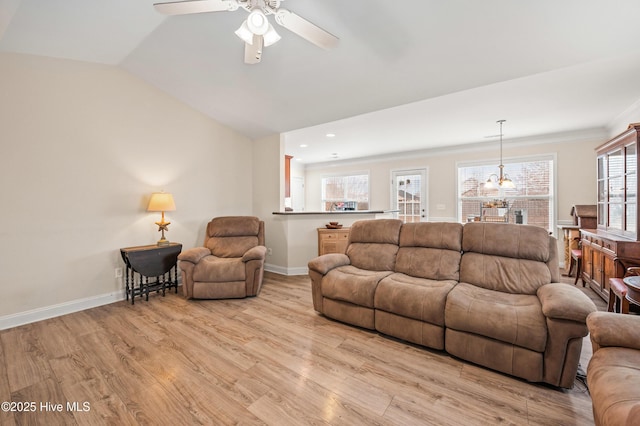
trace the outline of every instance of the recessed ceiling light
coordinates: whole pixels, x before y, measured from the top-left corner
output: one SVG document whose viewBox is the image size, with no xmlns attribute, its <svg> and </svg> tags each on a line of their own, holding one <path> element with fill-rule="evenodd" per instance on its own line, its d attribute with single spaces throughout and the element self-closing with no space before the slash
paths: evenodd
<svg viewBox="0 0 640 426">
<path fill-rule="evenodd" d="M 306 144 L 302 144 L 298 146 L 301 148 L 305 148 L 309 146 Z"/>
<path fill-rule="evenodd" d="M 337 135 L 333 133 L 327 133 L 326 136 L 328 138 L 333 138 Z"/>
</svg>

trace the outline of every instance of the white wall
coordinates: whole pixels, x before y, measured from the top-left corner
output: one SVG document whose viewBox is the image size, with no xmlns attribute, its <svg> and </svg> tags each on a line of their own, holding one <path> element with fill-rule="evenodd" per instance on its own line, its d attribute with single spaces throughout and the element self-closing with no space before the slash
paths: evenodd
<svg viewBox="0 0 640 426">
<path fill-rule="evenodd" d="M 610 139 L 626 130 L 631 123 L 640 123 L 640 99 L 630 106 L 624 111 L 619 114 L 610 124 L 608 127 L 609 135 Z"/>
<path fill-rule="evenodd" d="M 283 210 L 283 145 L 279 134 L 253 142 L 116 67 L 0 52 L 0 117 L 2 166 L 0 170 L 0 269 L 1 273 L 0 328 L 117 300 L 123 296 L 123 283 L 114 277 L 114 268 L 123 267 L 119 252 L 120 247 L 155 243 L 159 237 L 155 224 L 160 215 L 145 212 L 147 198 L 152 191 L 164 190 L 174 194 L 178 211 L 167 213 L 170 240 L 182 242 L 185 249 L 202 244 L 205 225 L 210 218 L 221 215 L 254 214 L 266 220 L 266 244 L 273 252 L 267 259 L 268 269 L 284 273 L 303 269 L 316 246 L 315 227 L 323 225 L 324 216 L 303 234 L 299 226 L 310 219 L 288 221 L 271 213 Z M 455 218 L 455 161 L 497 159 L 498 145 L 485 144 L 481 148 L 465 147 L 458 151 L 436 151 L 381 161 L 362 160 L 357 163 L 308 168 L 305 173 L 307 201 L 320 199 L 319 179 L 323 173 L 350 170 L 370 170 L 372 188 L 371 209 L 388 209 L 391 169 L 429 167 L 429 218 Z M 536 140 L 518 146 L 505 141 L 504 158 L 541 153 L 556 153 L 558 160 L 559 220 L 568 220 L 571 205 L 595 203 L 595 147 L 607 139 L 599 134 L 564 140 Z M 611 125 L 611 135 L 621 132 L 629 122 L 640 121 L 640 104 L 636 104 L 616 119 L 625 126 Z M 445 210 L 434 210 L 437 204 L 445 204 Z M 307 210 L 319 210 L 319 206 L 307 206 Z"/>
<path fill-rule="evenodd" d="M 306 172 L 306 190 L 307 210 L 319 209 L 321 196 L 321 178 L 328 174 L 352 171 L 368 171 L 370 175 L 370 208 L 375 210 L 391 208 L 390 184 L 391 170 L 402 169 L 428 168 L 428 216 L 430 220 L 457 220 L 456 199 L 456 162 L 475 161 L 496 161 L 496 171 L 499 163 L 499 145 L 492 143 L 479 145 L 470 145 L 457 148 L 425 151 L 408 155 L 398 154 L 387 160 L 363 160 L 350 162 L 308 166 Z M 567 220 L 571 218 L 570 213 L 571 206 L 575 204 L 596 204 L 595 172 L 595 148 L 608 138 L 603 130 L 579 135 L 533 139 L 504 143 L 504 158 L 543 154 L 557 154 L 558 220 Z M 444 206 L 444 210 L 436 210 L 438 205 Z"/>
<path fill-rule="evenodd" d="M 137 245 L 153 244 L 160 238 L 155 223 L 160 213 L 146 213 L 146 202 L 151 192 L 161 190 L 173 193 L 178 211 L 166 213 L 171 223 L 167 237 L 189 248 L 202 243 L 206 221 L 220 214 L 252 214 L 252 164 L 253 146 L 252 142 L 116 67 L 0 52 L 0 106 L 1 152 L 0 183 L 2 198 L 0 213 L 0 269 L 1 273 L 0 328 L 22 320 L 26 312 L 35 317 L 114 300 L 124 295 L 122 281 L 114 278 L 114 268 L 123 266 L 118 248 Z"/>
<path fill-rule="evenodd" d="M 305 210 L 304 187 L 298 191 L 298 185 L 300 182 L 304 186 L 305 170 L 304 164 L 298 161 L 294 158 L 291 162 L 290 172 L 291 188 L 291 206 L 294 211 L 301 211 Z"/>
<path fill-rule="evenodd" d="M 284 210 L 284 155 L 280 135 L 274 135 L 269 137 L 254 141 L 253 157 L 254 169 L 253 179 L 254 193 L 253 211 L 255 215 L 261 218 L 265 223 L 265 244 L 269 250 L 267 257 L 265 268 L 275 272 L 283 272 L 283 267 L 287 264 L 288 248 L 286 231 L 279 217 L 272 213 Z"/>
</svg>

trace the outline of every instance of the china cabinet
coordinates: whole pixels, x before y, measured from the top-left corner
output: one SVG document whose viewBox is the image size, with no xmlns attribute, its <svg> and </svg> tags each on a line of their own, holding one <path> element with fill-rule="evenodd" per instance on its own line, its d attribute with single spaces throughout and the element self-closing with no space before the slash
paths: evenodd
<svg viewBox="0 0 640 426">
<path fill-rule="evenodd" d="M 640 265 L 640 241 L 638 233 L 637 197 L 638 179 L 637 167 L 638 149 L 640 134 L 640 123 L 630 125 L 627 130 L 596 149 L 597 159 L 597 229 L 581 229 L 582 261 L 582 278 L 599 294 L 607 300 L 609 292 L 609 278 L 623 276 L 627 267 Z"/>
<path fill-rule="evenodd" d="M 597 148 L 597 219 L 597 229 L 638 241 L 637 189 L 638 185 L 637 160 L 638 154 L 638 143 L 640 128 L 640 124 L 630 125 L 628 130 Z"/>
</svg>

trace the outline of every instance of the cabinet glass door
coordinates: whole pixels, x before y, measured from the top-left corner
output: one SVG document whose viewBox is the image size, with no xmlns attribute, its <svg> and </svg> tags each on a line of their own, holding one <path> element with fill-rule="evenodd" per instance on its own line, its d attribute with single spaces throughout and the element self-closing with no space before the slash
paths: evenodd
<svg viewBox="0 0 640 426">
<path fill-rule="evenodd" d="M 626 171 L 625 176 L 626 182 L 625 189 L 626 187 L 625 219 L 626 231 L 634 233 L 637 231 L 637 150 L 637 145 L 634 143 L 625 147 L 626 153 Z"/>
<path fill-rule="evenodd" d="M 608 156 L 608 168 L 609 172 L 608 187 L 608 228 L 612 230 L 623 231 L 623 215 L 625 190 L 624 183 L 624 160 L 622 149 L 611 152 Z"/>
<path fill-rule="evenodd" d="M 607 192 L 606 169 L 606 156 L 601 156 L 597 158 L 597 186 L 598 184 L 597 202 L 598 210 L 597 215 L 598 221 L 598 225 L 606 227 L 607 223 Z"/>
</svg>

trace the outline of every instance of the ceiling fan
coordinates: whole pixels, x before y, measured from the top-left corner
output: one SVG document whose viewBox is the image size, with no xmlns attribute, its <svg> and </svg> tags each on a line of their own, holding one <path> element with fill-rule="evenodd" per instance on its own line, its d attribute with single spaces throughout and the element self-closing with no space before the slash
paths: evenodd
<svg viewBox="0 0 640 426">
<path fill-rule="evenodd" d="M 188 0 L 153 4 L 158 12 L 168 15 L 176 15 L 211 12 L 228 11 L 236 11 L 239 7 L 250 13 L 247 18 L 235 33 L 245 42 L 245 54 L 244 61 L 248 64 L 256 64 L 260 62 L 263 48 L 272 45 L 281 38 L 269 22 L 267 17 L 273 14 L 275 18 L 275 22 L 321 48 L 328 49 L 335 47 L 338 42 L 338 38 L 296 14 L 280 7 L 281 0 Z"/>
</svg>

